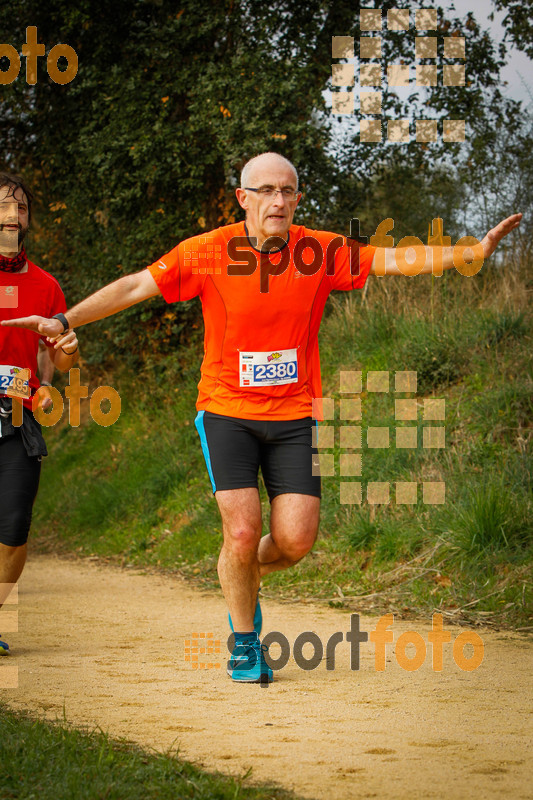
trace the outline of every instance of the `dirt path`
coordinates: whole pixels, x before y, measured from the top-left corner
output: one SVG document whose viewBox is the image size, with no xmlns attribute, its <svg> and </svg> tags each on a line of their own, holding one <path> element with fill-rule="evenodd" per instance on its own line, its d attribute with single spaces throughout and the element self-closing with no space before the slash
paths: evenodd
<svg viewBox="0 0 533 800">
<path fill-rule="evenodd" d="M 51 719 L 64 714 L 73 723 L 94 726 L 160 750 L 178 746 L 181 756 L 210 768 L 239 775 L 252 766 L 255 781 L 275 781 L 309 798 L 476 798 L 531 797 L 531 643 L 516 635 L 483 631 L 484 661 L 476 671 L 463 672 L 454 663 L 451 645 L 445 645 L 443 671 L 431 670 L 431 646 L 420 670 L 411 673 L 399 667 L 391 644 L 387 646 L 386 671 L 374 670 L 374 644 L 362 643 L 359 671 L 350 670 L 350 644 L 337 645 L 335 670 L 327 672 L 324 660 L 313 671 L 302 671 L 292 657 L 272 686 L 236 685 L 224 674 L 226 621 L 222 596 L 198 593 L 179 580 L 79 562 L 40 557 L 31 559 L 20 583 L 19 633 L 6 633 L 15 605 L 0 610 L 0 629 L 14 651 L 0 666 L 19 666 L 19 689 L 2 689 L 2 695 L 13 707 L 45 712 Z M 267 598 L 264 602 L 265 630 L 280 630 L 292 645 L 301 631 L 316 631 L 324 644 L 334 632 L 348 632 L 351 620 L 346 613 L 305 604 L 281 605 Z M 185 640 L 203 631 L 221 640 L 221 654 L 206 656 L 206 662 L 223 664 L 221 668 L 194 669 L 185 658 Z M 394 637 L 407 630 L 416 630 L 428 643 L 429 621 L 394 622 Z M 362 617 L 360 629 L 370 632 L 376 627 L 376 618 Z M 463 629 L 446 626 L 454 639 Z"/>
</svg>

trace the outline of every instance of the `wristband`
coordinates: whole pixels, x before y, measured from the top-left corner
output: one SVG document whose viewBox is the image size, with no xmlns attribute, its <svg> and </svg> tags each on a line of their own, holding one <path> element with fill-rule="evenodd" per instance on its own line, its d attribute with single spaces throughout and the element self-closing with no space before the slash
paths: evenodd
<svg viewBox="0 0 533 800">
<path fill-rule="evenodd" d="M 61 323 L 63 326 L 63 332 L 64 332 L 69 329 L 70 326 L 66 317 L 63 313 L 58 313 L 51 318 L 56 319 L 58 319 Z"/>
<path fill-rule="evenodd" d="M 40 384 L 42 386 L 51 387 L 52 385 L 52 383 L 45 381 L 41 381 Z"/>
<path fill-rule="evenodd" d="M 65 355 L 70 356 L 74 354 L 79 350 L 78 345 L 73 352 L 66 352 L 62 346 L 61 349 Z"/>
</svg>

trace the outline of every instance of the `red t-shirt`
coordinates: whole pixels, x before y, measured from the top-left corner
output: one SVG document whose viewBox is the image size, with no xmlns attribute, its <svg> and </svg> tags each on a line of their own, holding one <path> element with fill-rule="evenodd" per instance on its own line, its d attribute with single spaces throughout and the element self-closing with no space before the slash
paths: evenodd
<svg viewBox="0 0 533 800">
<path fill-rule="evenodd" d="M 312 399 L 321 397 L 318 333 L 326 299 L 333 289 L 350 290 L 363 287 L 370 271 L 375 247 L 364 246 L 333 233 L 291 226 L 287 245 L 276 253 L 262 255 L 249 244 L 244 223 L 240 222 L 186 240 L 148 267 L 167 303 L 200 296 L 205 324 L 204 352 L 197 408 L 224 415 L 248 419 L 275 420 L 298 419 L 312 415 Z"/>
<path fill-rule="evenodd" d="M 54 277 L 28 260 L 28 272 L 11 273 L 0 270 L 0 321 L 37 314 L 49 318 L 58 313 L 66 311 L 66 302 L 59 284 Z M 37 375 L 37 363 L 38 343 L 40 338 L 48 347 L 54 346 L 46 341 L 46 337 L 25 329 L 0 326 L 0 367 L 14 367 L 30 369 L 31 373 L 29 384 L 33 395 L 40 385 Z M 0 373 L 0 390 L 4 388 L 3 383 L 7 382 L 5 377 Z M 31 399 L 26 399 L 23 404 L 31 410 Z"/>
</svg>

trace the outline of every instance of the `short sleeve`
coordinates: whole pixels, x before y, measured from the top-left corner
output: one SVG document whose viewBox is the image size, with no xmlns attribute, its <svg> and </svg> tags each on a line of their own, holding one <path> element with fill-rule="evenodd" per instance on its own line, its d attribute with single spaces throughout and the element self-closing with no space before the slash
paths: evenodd
<svg viewBox="0 0 533 800">
<path fill-rule="evenodd" d="M 201 294 L 205 277 L 205 268 L 201 274 L 199 263 L 200 237 L 193 237 L 182 242 L 157 261 L 148 266 L 149 270 L 164 298 L 169 303 L 188 300 Z"/>
<path fill-rule="evenodd" d="M 339 247 L 335 255 L 334 274 L 330 275 L 331 288 L 337 290 L 345 290 L 361 289 L 365 284 L 371 269 L 374 255 L 376 248 L 368 245 L 362 245 L 355 240 L 349 240 L 349 244 Z"/>
</svg>

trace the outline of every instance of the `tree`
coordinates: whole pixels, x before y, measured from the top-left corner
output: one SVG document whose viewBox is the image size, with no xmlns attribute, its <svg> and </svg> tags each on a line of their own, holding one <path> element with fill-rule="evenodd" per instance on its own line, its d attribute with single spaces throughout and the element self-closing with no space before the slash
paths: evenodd
<svg viewBox="0 0 533 800">
<path fill-rule="evenodd" d="M 503 24 L 516 47 L 524 52 L 531 58 L 533 58 L 533 4 L 532 0 L 493 0 L 496 9 L 500 11 L 505 10 L 507 11 Z"/>
<path fill-rule="evenodd" d="M 38 39 L 48 50 L 60 41 L 74 47 L 79 57 L 79 73 L 69 85 L 54 84 L 47 75 L 45 58 L 39 58 L 37 84 L 30 86 L 24 81 L 24 67 L 17 81 L 2 87 L 0 98 L 0 146 L 5 166 L 24 172 L 37 191 L 38 209 L 34 248 L 40 263 L 59 277 L 71 303 L 114 278 L 150 263 L 181 239 L 235 220 L 240 213 L 234 195 L 240 169 L 248 158 L 263 150 L 278 150 L 298 164 L 305 200 L 298 221 L 347 233 L 350 218 L 358 215 L 358 199 L 380 222 L 387 205 L 387 183 L 399 183 L 412 194 L 405 226 L 412 223 L 416 199 L 434 197 L 435 214 L 450 196 L 445 159 L 458 149 L 422 148 L 416 144 L 400 150 L 386 145 L 363 145 L 357 140 L 345 142 L 341 151 L 331 148 L 331 119 L 323 94 L 331 75 L 331 39 L 333 35 L 359 36 L 359 3 L 348 0 L 325 2 L 318 0 L 184 0 L 177 6 L 174 0 L 80 0 L 74 6 L 66 0 L 14 0 L 0 9 L 0 27 L 6 40 L 20 49 L 28 25 L 37 25 Z M 160 300 L 154 300 L 89 329 L 91 358 L 101 361 L 109 353 L 132 354 L 172 350 L 198 320 L 198 306 L 191 304 L 170 309 Z M 428 112 L 469 116 L 484 114 L 483 89 L 497 83 L 498 62 L 479 28 L 472 26 L 468 32 L 469 48 L 480 57 L 470 57 L 471 84 L 454 92 L 438 91 L 429 95 Z M 405 35 L 388 36 L 383 63 L 413 56 Z M 391 93 L 385 93 L 384 108 L 393 115 L 405 109 Z M 378 187 L 384 204 L 367 200 L 370 186 Z M 388 0 L 375 8 L 410 7 L 406 1 Z M 435 181 L 431 179 L 436 158 L 441 158 Z"/>
</svg>

